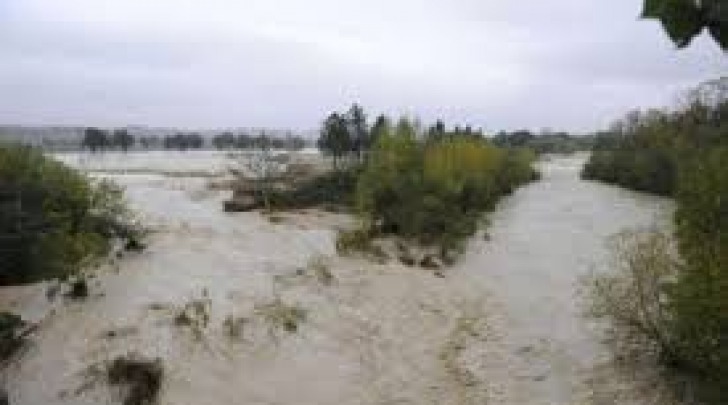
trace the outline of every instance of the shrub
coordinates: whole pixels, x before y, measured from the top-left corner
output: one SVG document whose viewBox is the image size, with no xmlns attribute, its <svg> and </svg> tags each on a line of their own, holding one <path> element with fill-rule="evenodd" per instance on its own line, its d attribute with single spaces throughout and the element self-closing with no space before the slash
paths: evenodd
<svg viewBox="0 0 728 405">
<path fill-rule="evenodd" d="M 366 224 L 374 233 L 393 234 L 426 245 L 440 246 L 446 250 L 458 250 L 463 239 L 475 232 L 481 213 L 494 207 L 498 199 L 518 186 L 534 178 L 534 172 L 531 166 L 534 154 L 523 151 L 509 151 L 495 147 L 483 138 L 448 136 L 426 142 L 419 141 L 414 134 L 414 130 L 408 121 L 402 120 L 394 132 L 380 135 L 358 182 L 356 198 L 358 210 L 364 215 Z"/>
<path fill-rule="evenodd" d="M 115 238 L 138 244 L 142 235 L 140 228 L 132 221 L 130 213 L 123 202 L 121 189 L 108 182 L 94 182 L 78 172 L 29 147 L 0 144 L 0 239 L 0 285 L 32 282 L 47 278 L 64 277 L 76 271 L 81 267 L 107 254 Z"/>
<path fill-rule="evenodd" d="M 689 103 L 675 112 L 655 111 L 631 114 L 610 133 L 597 139 L 595 150 L 583 171 L 584 177 L 597 179 L 631 188 L 675 197 L 677 204 L 675 219 L 678 249 L 683 262 L 674 275 L 664 296 L 666 303 L 662 309 L 670 321 L 665 328 L 670 338 L 668 362 L 700 381 L 700 392 L 709 403 L 726 403 L 728 393 L 720 387 L 728 386 L 728 294 L 728 214 L 728 90 L 728 77 L 700 86 L 689 95 Z M 639 244 L 635 249 L 649 249 Z"/>
<path fill-rule="evenodd" d="M 613 246 L 614 268 L 609 273 L 592 275 L 587 281 L 590 299 L 589 314 L 597 318 L 605 318 L 611 321 L 612 332 L 617 339 L 613 342 L 621 345 L 620 350 L 644 350 L 645 343 L 664 357 L 675 359 L 677 355 L 677 342 L 673 330 L 673 319 L 670 314 L 667 299 L 670 285 L 673 283 L 679 267 L 669 235 L 657 231 L 627 232 L 618 235 Z M 636 347 L 630 345 L 638 343 Z"/>
<path fill-rule="evenodd" d="M 354 194 L 360 170 L 357 166 L 344 169 L 335 170 L 316 176 L 297 185 L 290 191 L 284 191 L 272 190 L 270 194 L 270 203 L 272 208 L 277 209 L 303 208 L 318 207 L 334 210 L 345 210 L 353 207 Z"/>
<path fill-rule="evenodd" d="M 266 321 L 271 328 L 275 329 L 280 328 L 290 333 L 298 331 L 299 326 L 306 318 L 306 311 L 301 307 L 284 303 L 279 297 L 271 302 L 256 306 L 255 311 L 259 315 Z"/>
<path fill-rule="evenodd" d="M 336 246 L 337 252 L 344 254 L 355 252 L 363 252 L 368 251 L 371 246 L 371 240 L 373 236 L 368 230 L 364 229 L 352 229 L 354 230 L 340 231 L 337 233 Z"/>
<path fill-rule="evenodd" d="M 728 146 L 721 146 L 707 151 L 685 165 L 681 172 L 677 197 L 678 208 L 676 214 L 677 234 L 681 253 L 686 265 L 679 275 L 671 295 L 676 321 L 677 332 L 683 344 L 682 350 L 685 363 L 697 373 L 705 377 L 712 387 L 728 387 L 728 297 L 728 207 Z M 717 402 L 728 400 L 728 394 L 723 389 L 723 396 Z"/>
<path fill-rule="evenodd" d="M 0 361 L 8 358 L 23 344 L 23 339 L 20 334 L 20 330 L 25 324 L 19 316 L 8 312 L 0 312 Z"/>
<path fill-rule="evenodd" d="M 110 384 L 123 386 L 125 390 L 123 405 L 152 405 L 156 403 L 161 386 L 164 371 L 161 359 L 148 359 L 135 355 L 119 356 L 109 364 L 107 371 L 108 380 Z"/>
</svg>

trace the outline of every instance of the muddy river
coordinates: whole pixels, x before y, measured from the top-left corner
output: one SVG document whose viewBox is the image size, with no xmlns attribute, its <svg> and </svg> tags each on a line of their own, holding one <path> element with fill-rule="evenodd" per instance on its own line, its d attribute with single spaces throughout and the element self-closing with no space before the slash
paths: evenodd
<svg viewBox="0 0 728 405">
<path fill-rule="evenodd" d="M 113 357 L 130 353 L 163 360 L 165 372 L 159 404 L 537 404 L 650 404 L 658 398 L 636 378 L 610 367 L 612 358 L 595 325 L 582 316 L 578 279 L 587 272 L 609 270 L 607 242 L 612 235 L 626 229 L 667 224 L 672 208 L 669 201 L 578 179 L 585 156 L 557 157 L 539 163 L 544 179 L 523 188 L 502 201 L 491 220 L 487 238 L 480 234 L 470 241 L 465 255 L 440 278 L 425 270 L 403 266 L 395 260 L 379 263 L 363 258 L 336 256 L 334 245 L 336 230 L 351 226 L 355 219 L 345 215 L 310 211 L 280 214 L 273 219 L 257 213 L 223 214 L 220 204 L 226 193 L 209 188 L 210 177 L 221 174 L 224 163 L 220 157 L 205 176 L 185 177 L 184 155 L 148 169 L 140 158 L 134 158 L 134 173 L 100 173 L 124 186 L 129 200 L 152 230 L 149 250 L 109 262 L 94 271 L 90 298 L 80 302 L 46 296 L 47 285 L 0 289 L 0 308 L 18 313 L 40 325 L 31 342 L 1 374 L 12 404 L 119 404 L 121 393 L 107 384 L 98 370 Z M 208 304 L 209 320 L 195 327 L 175 321 L 186 304 L 200 300 Z M 295 331 L 279 327 L 270 309 L 296 307 L 303 315 Z M 208 156 L 195 159 L 192 171 L 205 171 Z M 321 268 L 329 272 L 332 280 L 319 278 Z M 123 169 L 123 160 L 115 159 L 112 166 Z M 243 325 L 232 333 L 231 324 Z"/>
</svg>

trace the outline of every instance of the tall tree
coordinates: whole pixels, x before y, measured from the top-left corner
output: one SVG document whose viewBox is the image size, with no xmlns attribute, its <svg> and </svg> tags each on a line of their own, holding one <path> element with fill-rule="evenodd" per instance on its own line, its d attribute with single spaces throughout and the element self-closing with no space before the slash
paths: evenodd
<svg viewBox="0 0 728 405">
<path fill-rule="evenodd" d="M 127 129 L 118 129 L 114 130 L 111 142 L 115 147 L 119 147 L 123 152 L 127 152 L 129 148 L 133 147 L 135 140 L 134 136 L 130 134 Z"/>
<path fill-rule="evenodd" d="M 370 143 L 372 146 L 375 145 L 378 140 L 384 136 L 390 133 L 392 125 L 388 117 L 384 115 L 379 115 L 371 129 L 370 136 Z"/>
<path fill-rule="evenodd" d="M 359 161 L 361 161 L 363 155 L 371 146 L 369 130 L 367 123 L 367 119 L 362 107 L 355 103 L 351 107 L 347 115 L 348 125 L 351 141 L 351 146 Z"/>
<path fill-rule="evenodd" d="M 87 148 L 92 152 L 102 151 L 104 149 L 110 144 L 106 131 L 98 128 L 93 127 L 89 127 L 84 130 L 84 137 L 82 141 L 82 147 Z"/>
<path fill-rule="evenodd" d="M 347 122 L 346 118 L 338 113 L 334 112 L 325 120 L 318 143 L 319 149 L 333 156 L 333 161 L 334 169 L 338 169 L 339 162 L 346 153 L 352 150 L 352 141 L 347 126 Z"/>
<path fill-rule="evenodd" d="M 427 135 L 427 139 L 431 141 L 435 141 L 443 139 L 446 133 L 445 123 L 440 119 L 438 119 L 435 124 L 428 129 L 426 135 Z"/>
</svg>

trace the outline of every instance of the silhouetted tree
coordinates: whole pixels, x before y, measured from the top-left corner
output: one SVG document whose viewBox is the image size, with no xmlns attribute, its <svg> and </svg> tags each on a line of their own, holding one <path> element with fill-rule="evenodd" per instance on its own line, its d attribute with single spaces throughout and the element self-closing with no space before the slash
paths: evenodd
<svg viewBox="0 0 728 405">
<path fill-rule="evenodd" d="M 92 152 L 102 151 L 110 144 L 106 131 L 98 128 L 93 127 L 89 127 L 84 130 L 84 137 L 82 143 L 82 147 L 87 148 Z"/>
<path fill-rule="evenodd" d="M 235 135 L 231 132 L 224 132 L 221 134 L 217 135 L 212 138 L 212 142 L 213 146 L 217 149 L 228 149 L 236 147 L 236 140 Z"/>
<path fill-rule="evenodd" d="M 351 140 L 351 144 L 352 150 L 356 155 L 359 161 L 361 161 L 363 154 L 371 147 L 370 136 L 366 116 L 361 106 L 357 104 L 353 104 L 347 114 L 346 118 L 348 122 L 347 128 L 349 132 L 349 136 Z"/>
<path fill-rule="evenodd" d="M 390 132 L 391 128 L 391 123 L 388 117 L 384 115 L 379 115 L 371 129 L 370 136 L 370 142 L 373 147 L 381 137 L 386 135 Z"/>
<path fill-rule="evenodd" d="M 352 140 L 348 131 L 346 118 L 338 113 L 334 112 L 325 120 L 318 143 L 319 149 L 323 152 L 329 154 L 333 157 L 333 163 L 334 169 L 338 169 L 340 159 L 352 150 Z"/>
<path fill-rule="evenodd" d="M 119 147 L 123 152 L 127 152 L 129 148 L 133 147 L 135 143 L 135 138 L 129 133 L 127 129 L 118 129 L 114 130 L 111 142 L 115 147 Z"/>
</svg>

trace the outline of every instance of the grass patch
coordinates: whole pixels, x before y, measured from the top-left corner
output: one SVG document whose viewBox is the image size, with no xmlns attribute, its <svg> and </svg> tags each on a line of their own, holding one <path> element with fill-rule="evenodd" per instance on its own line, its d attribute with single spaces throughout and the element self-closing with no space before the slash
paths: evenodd
<svg viewBox="0 0 728 405">
<path fill-rule="evenodd" d="M 301 323 L 305 321 L 307 313 L 304 309 L 296 305 L 290 305 L 283 302 L 279 297 L 272 301 L 272 302 L 256 306 L 255 311 L 260 316 L 274 329 L 280 329 L 290 333 L 294 333 L 298 331 Z"/>
<path fill-rule="evenodd" d="M 309 271 L 315 278 L 319 282 L 324 285 L 328 286 L 332 284 L 335 280 L 333 275 L 325 258 L 326 257 L 320 256 L 314 256 L 308 263 L 307 267 Z"/>
<path fill-rule="evenodd" d="M 197 299 L 193 299 L 184 304 L 181 308 L 178 309 L 174 318 L 175 325 L 188 328 L 193 331 L 196 337 L 201 338 L 210 321 L 210 317 L 212 302 L 208 296 L 206 290 L 203 290 L 202 298 Z"/>
</svg>

